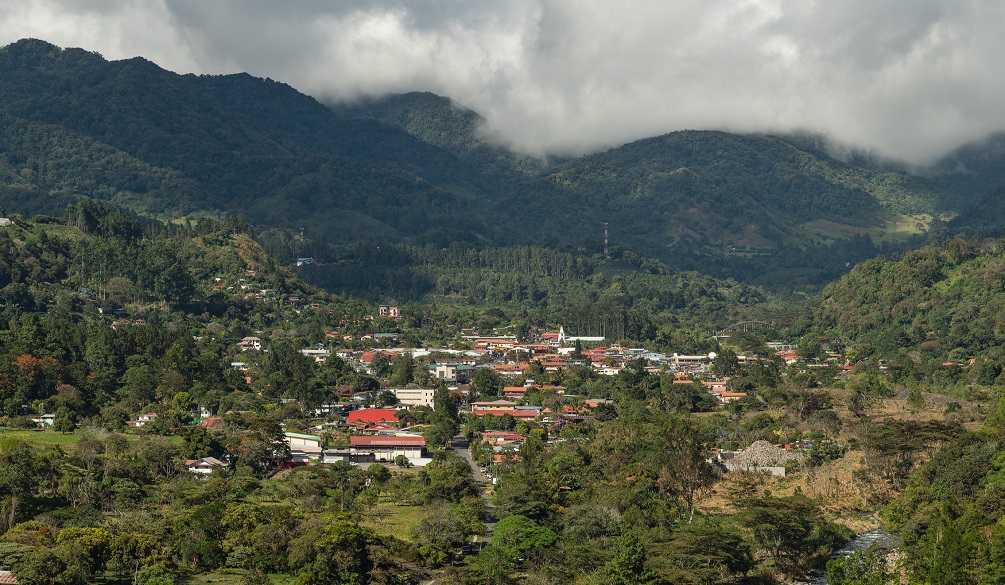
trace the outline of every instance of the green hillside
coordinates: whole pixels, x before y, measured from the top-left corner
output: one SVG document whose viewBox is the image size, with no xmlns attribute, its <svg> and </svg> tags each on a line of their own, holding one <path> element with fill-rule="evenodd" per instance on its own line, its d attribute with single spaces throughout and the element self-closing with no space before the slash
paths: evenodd
<svg viewBox="0 0 1005 585">
<path fill-rule="evenodd" d="M 959 212 L 958 187 L 870 164 L 844 163 L 829 156 L 814 136 L 746 136 L 715 132 L 684 131 L 642 140 L 603 152 L 563 161 L 541 161 L 509 151 L 487 132 L 481 117 L 446 98 L 416 92 L 330 108 L 280 82 L 240 74 L 220 76 L 176 75 L 140 58 L 110 62 L 82 49 L 61 49 L 39 40 L 24 40 L 0 49 L 0 205 L 20 213 L 55 212 L 81 197 L 103 199 L 163 219 L 232 213 L 261 228 L 300 233 L 319 247 L 353 242 L 424 243 L 478 242 L 482 245 L 574 245 L 595 253 L 601 249 L 602 223 L 609 223 L 612 247 L 660 259 L 670 267 L 773 285 L 817 286 L 838 276 L 851 263 L 907 244 L 924 233 L 935 216 L 946 220 Z"/>
<path fill-rule="evenodd" d="M 445 151 L 423 144 L 402 131 L 372 121 L 340 119 L 316 101 L 283 84 L 244 75 L 216 76 L 176 75 L 142 59 L 108 62 L 99 56 L 76 48 L 63 50 L 38 40 L 23 40 L 0 50 L 0 112 L 7 114 L 6 122 L 23 121 L 61 128 L 62 135 L 39 136 L 34 144 L 7 143 L 5 158 L 18 174 L 41 159 L 32 153 L 66 149 L 74 166 L 68 173 L 70 180 L 90 172 L 89 152 L 95 147 L 120 151 L 139 162 L 124 172 L 126 181 L 143 181 L 148 166 L 171 170 L 189 189 L 147 190 L 129 204 L 138 210 L 157 209 L 175 213 L 237 211 L 256 224 L 306 228 L 327 239 L 347 240 L 374 235 L 398 237 L 420 233 L 439 225 L 464 221 L 483 231 L 468 211 L 469 197 L 480 190 L 478 175 Z M 85 176 L 56 185 L 39 180 L 33 187 L 41 192 L 57 191 L 71 195 L 104 196 L 121 190 L 119 183 L 90 188 Z M 356 221 L 357 213 L 365 214 L 367 221 Z M 13 207 L 17 200 L 2 201 Z"/>
<path fill-rule="evenodd" d="M 896 260 L 881 258 L 866 261 L 855 267 L 844 277 L 825 289 L 818 321 L 849 342 L 888 357 L 903 349 L 914 349 L 934 358 L 958 360 L 983 355 L 998 355 L 1005 340 L 1002 318 L 1005 313 L 1005 281 L 1002 277 L 1005 259 L 1000 243 L 976 239 L 956 239 L 908 252 Z"/>
</svg>

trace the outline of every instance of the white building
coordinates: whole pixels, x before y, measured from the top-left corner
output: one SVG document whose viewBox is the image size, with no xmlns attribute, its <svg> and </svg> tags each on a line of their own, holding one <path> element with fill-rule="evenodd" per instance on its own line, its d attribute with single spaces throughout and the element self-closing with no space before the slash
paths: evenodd
<svg viewBox="0 0 1005 585">
<path fill-rule="evenodd" d="M 199 474 L 206 475 L 212 473 L 213 469 L 225 466 L 225 463 L 213 457 L 206 457 L 196 460 L 186 460 L 186 466 L 189 472 Z"/>
<path fill-rule="evenodd" d="M 410 406 L 425 406 L 433 408 L 435 391 L 434 389 L 413 388 L 394 388 L 386 390 L 395 395 L 399 403 Z"/>
</svg>

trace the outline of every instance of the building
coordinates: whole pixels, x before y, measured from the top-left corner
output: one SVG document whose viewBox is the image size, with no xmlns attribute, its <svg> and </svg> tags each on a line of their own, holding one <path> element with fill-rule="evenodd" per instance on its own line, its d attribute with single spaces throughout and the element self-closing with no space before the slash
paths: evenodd
<svg viewBox="0 0 1005 585">
<path fill-rule="evenodd" d="M 606 339 L 602 336 L 598 337 L 576 336 L 569 336 L 564 332 L 564 327 L 560 326 L 557 338 L 557 346 L 573 345 L 578 341 L 582 343 L 594 343 L 598 344 L 603 342 Z"/>
<path fill-rule="evenodd" d="M 317 436 L 297 433 L 285 432 L 285 439 L 290 448 L 291 456 L 291 461 L 299 463 L 305 463 L 310 460 L 316 460 L 322 458 L 322 439 Z"/>
<path fill-rule="evenodd" d="M 246 351 L 251 349 L 258 350 L 262 350 L 262 341 L 260 338 L 252 336 L 247 336 L 240 341 L 236 344 L 242 351 Z"/>
<path fill-rule="evenodd" d="M 210 474 L 214 469 L 222 467 L 226 465 L 224 462 L 212 457 L 204 457 L 204 458 L 193 460 L 187 460 L 185 464 L 189 472 L 204 475 Z"/>
<path fill-rule="evenodd" d="M 380 305 L 378 309 L 378 315 L 381 317 L 389 317 L 387 318 L 397 319 L 401 317 L 399 306 Z"/>
<path fill-rule="evenodd" d="M 421 436 L 411 435 L 397 435 L 387 436 L 383 435 L 367 436 L 350 436 L 350 446 L 331 447 L 324 450 L 323 463 L 333 463 L 339 461 L 346 461 L 352 463 L 375 462 L 392 462 L 399 456 L 407 457 L 412 464 L 424 464 L 425 439 Z"/>
<path fill-rule="evenodd" d="M 435 389 L 409 388 L 395 388 L 385 390 L 395 395 L 400 404 L 411 406 L 426 406 L 432 408 L 434 407 L 434 401 Z"/>
<path fill-rule="evenodd" d="M 474 366 L 466 364 L 460 364 L 454 362 L 430 364 L 429 367 L 430 374 L 432 377 L 446 381 L 456 381 L 459 374 L 465 373 L 469 373 L 474 370 Z"/>
<path fill-rule="evenodd" d="M 0 570 L 0 585 L 17 585 L 18 581 L 10 571 L 4 570 Z M 0 220 L 7 219 L 5 218 L 0 218 Z"/>
<path fill-rule="evenodd" d="M 316 364 L 320 365 L 324 364 L 328 357 L 330 357 L 330 352 L 326 349 L 309 349 L 301 349 L 300 351 L 303 355 L 313 358 Z"/>
<path fill-rule="evenodd" d="M 28 418 L 37 424 L 42 427 L 50 427 L 54 426 L 55 414 L 43 414 L 41 415 L 29 415 Z"/>
<path fill-rule="evenodd" d="M 350 412 L 347 418 L 347 423 L 361 423 L 373 425 L 398 422 L 397 413 L 397 409 L 390 409 L 370 408 L 368 409 L 363 409 Z"/>
<path fill-rule="evenodd" d="M 145 413 L 138 416 L 136 420 L 129 421 L 126 423 L 130 426 L 138 428 L 155 421 L 159 415 L 156 413 Z"/>
</svg>

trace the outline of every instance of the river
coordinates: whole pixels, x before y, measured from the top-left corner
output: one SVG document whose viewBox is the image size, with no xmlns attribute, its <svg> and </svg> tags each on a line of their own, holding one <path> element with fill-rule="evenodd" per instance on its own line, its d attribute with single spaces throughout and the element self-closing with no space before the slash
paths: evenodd
<svg viewBox="0 0 1005 585">
<path fill-rule="evenodd" d="M 876 544 L 881 547 L 890 549 L 898 547 L 901 543 L 900 538 L 881 529 L 876 529 L 871 531 L 856 535 L 853 539 L 837 550 L 833 553 L 832 558 L 850 555 L 856 550 L 867 549 L 874 544 Z M 796 582 L 802 585 L 829 585 L 822 570 L 818 573 L 814 573 L 806 580 Z"/>
</svg>

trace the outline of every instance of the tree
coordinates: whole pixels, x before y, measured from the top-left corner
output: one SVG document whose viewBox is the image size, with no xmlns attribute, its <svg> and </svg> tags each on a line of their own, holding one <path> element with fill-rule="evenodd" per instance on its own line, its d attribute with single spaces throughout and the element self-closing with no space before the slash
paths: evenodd
<svg viewBox="0 0 1005 585">
<path fill-rule="evenodd" d="M 494 528 L 491 544 L 500 548 L 515 557 L 525 556 L 544 548 L 554 545 L 558 538 L 557 534 L 551 530 L 538 524 L 529 518 L 519 515 L 510 515 L 499 521 Z"/>
<path fill-rule="evenodd" d="M 333 514 L 326 514 L 308 526 L 303 535 L 291 542 L 289 557 L 291 567 L 301 575 L 297 582 L 307 585 L 327 585 L 331 584 L 360 585 L 367 582 L 367 576 L 373 565 L 367 547 L 371 536 L 346 516 Z"/>
<path fill-rule="evenodd" d="M 680 497 L 685 505 L 688 516 L 688 523 L 693 522 L 696 504 L 699 498 L 710 490 L 718 477 L 716 470 L 708 463 L 709 453 L 701 438 L 701 430 L 699 422 L 691 416 L 677 416 L 665 417 L 658 426 L 657 436 L 661 438 L 665 449 L 656 452 L 658 464 L 658 479 L 657 484 L 664 492 Z"/>
<path fill-rule="evenodd" d="M 843 556 L 828 561 L 825 574 L 827 582 L 831 585 L 884 585 L 894 582 L 894 577 L 887 569 L 885 560 L 875 549 L 871 548 L 866 550 L 861 549 L 854 551 L 851 555 Z"/>
<path fill-rule="evenodd" d="M 456 511 L 454 506 L 446 503 L 441 503 L 436 505 L 428 506 L 426 512 L 420 521 L 412 530 L 413 541 L 419 543 L 421 555 L 429 562 L 435 566 L 440 566 L 448 562 L 452 554 L 453 549 L 463 544 L 467 536 L 464 523 Z"/>
<path fill-rule="evenodd" d="M 53 479 L 56 473 L 56 469 L 51 458 L 43 456 L 21 440 L 11 437 L 0 440 L 0 524 L 9 529 L 15 525 L 21 508 L 26 505 L 30 505 L 41 489 Z"/>
<path fill-rule="evenodd" d="M 770 497 L 742 501 L 743 510 L 740 514 L 741 522 L 752 531 L 756 543 L 773 558 L 780 569 L 790 576 L 798 575 L 813 555 L 824 554 L 829 555 L 832 550 L 852 536 L 849 530 L 829 522 L 823 516 L 817 504 L 805 496 L 799 494 L 782 498 Z"/>
<path fill-rule="evenodd" d="M 659 581 L 659 577 L 654 571 L 646 569 L 646 561 L 647 557 L 644 545 L 638 537 L 632 533 L 626 533 L 615 541 L 612 555 L 605 565 L 600 569 L 599 573 L 604 582 L 616 585 L 656 585 Z"/>
<path fill-rule="evenodd" d="M 107 531 L 101 528 L 89 528 L 67 527 L 60 531 L 57 538 L 57 547 L 63 551 L 60 555 L 69 565 L 79 565 L 84 574 L 91 575 L 103 572 L 110 555 L 111 537 Z"/>
<path fill-rule="evenodd" d="M 55 550 L 43 548 L 27 554 L 14 569 L 13 573 L 19 582 L 28 585 L 85 585 L 87 576 L 79 564 L 68 564 Z"/>
<path fill-rule="evenodd" d="M 62 407 L 57 410 L 53 425 L 54 430 L 64 434 L 68 433 L 72 433 L 76 430 L 75 417 L 71 410 L 66 407 Z"/>
<path fill-rule="evenodd" d="M 750 546 L 735 527 L 713 519 L 703 519 L 678 530 L 669 544 L 670 556 L 677 569 L 692 577 L 689 581 L 705 583 L 722 582 L 731 582 L 737 576 L 745 574 L 754 567 L 754 560 Z"/>
<path fill-rule="evenodd" d="M 738 355 L 730 348 L 722 347 L 717 353 L 715 357 L 712 361 L 711 369 L 718 376 L 735 376 L 740 370 Z"/>
<path fill-rule="evenodd" d="M 495 397 L 499 395 L 503 385 L 499 375 L 496 371 L 490 368 L 478 367 L 472 376 L 471 382 L 479 397 Z"/>
</svg>

